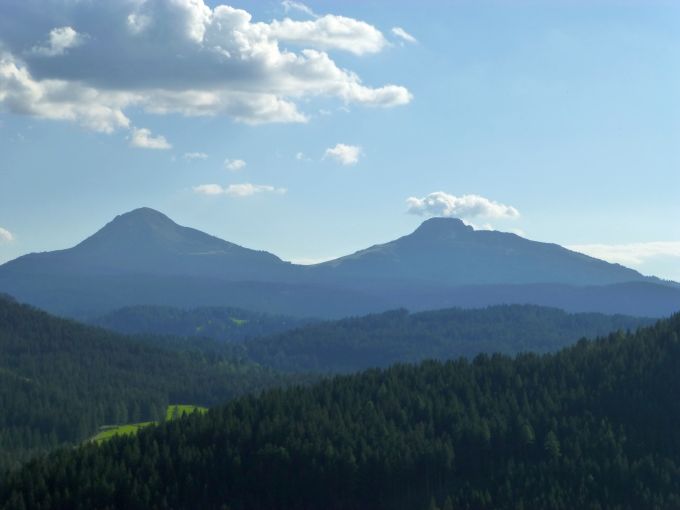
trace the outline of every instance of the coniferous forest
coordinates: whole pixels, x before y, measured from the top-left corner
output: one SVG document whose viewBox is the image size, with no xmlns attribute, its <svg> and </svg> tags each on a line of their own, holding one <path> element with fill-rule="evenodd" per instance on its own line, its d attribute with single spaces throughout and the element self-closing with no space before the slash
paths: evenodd
<svg viewBox="0 0 680 510">
<path fill-rule="evenodd" d="M 554 355 L 521 354 L 515 358 L 499 355 L 479 355 L 473 361 L 424 362 L 415 366 L 404 365 L 326 380 L 314 386 L 272 390 L 260 396 L 242 397 L 203 416 L 197 414 L 97 446 L 61 450 L 6 476 L 0 488 L 0 507 L 7 509 L 88 509 L 92 508 L 347 509 L 671 509 L 680 507 L 680 378 L 680 314 L 633 334 L 616 333 L 595 341 L 584 340 Z"/>
<path fill-rule="evenodd" d="M 308 325 L 273 335 L 251 339 L 244 344 L 247 356 L 256 362 L 284 371 L 352 372 L 369 368 L 386 367 L 394 363 L 417 362 L 429 359 L 447 360 L 461 357 L 472 358 L 481 353 L 498 353 L 512 355 L 523 352 L 547 353 L 556 351 L 585 337 L 592 338 L 619 330 L 634 330 L 640 326 L 653 324 L 654 320 L 620 315 L 606 315 L 595 313 L 570 314 L 558 309 L 528 305 L 501 305 L 478 309 L 449 309 L 412 313 L 402 309 L 376 314 Z"/>
<path fill-rule="evenodd" d="M 289 376 L 285 378 L 242 359 L 222 353 L 174 348 L 168 350 L 160 338 L 133 338 L 58 318 L 28 306 L 19 304 L 6 297 L 0 297 L 0 435 L 0 470 L 16 466 L 33 455 L 48 451 L 66 443 L 77 443 L 88 438 L 102 425 L 160 420 L 165 416 L 166 406 L 171 403 L 184 403 L 209 406 L 223 403 L 235 396 L 301 379 Z"/>
</svg>

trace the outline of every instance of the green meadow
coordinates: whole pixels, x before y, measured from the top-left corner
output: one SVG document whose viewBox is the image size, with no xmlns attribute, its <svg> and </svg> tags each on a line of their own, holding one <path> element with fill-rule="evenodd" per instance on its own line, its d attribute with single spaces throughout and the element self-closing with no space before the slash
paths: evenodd
<svg viewBox="0 0 680 510">
<path fill-rule="evenodd" d="M 159 423 L 152 421 L 144 422 L 130 424 L 114 425 L 107 425 L 100 427 L 100 431 L 88 441 L 99 443 L 106 441 L 115 436 L 131 435 L 135 434 L 141 429 Z M 166 421 L 180 418 L 185 415 L 195 412 L 203 413 L 207 412 L 207 408 L 199 406 L 179 404 L 169 405 L 166 410 Z"/>
</svg>

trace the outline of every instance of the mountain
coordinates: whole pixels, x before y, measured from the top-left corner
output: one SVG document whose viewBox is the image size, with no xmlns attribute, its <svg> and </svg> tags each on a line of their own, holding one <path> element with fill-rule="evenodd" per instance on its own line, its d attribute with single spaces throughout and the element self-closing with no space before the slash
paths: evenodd
<svg viewBox="0 0 680 510">
<path fill-rule="evenodd" d="M 25 255 L 0 266 L 0 289 L 23 301 L 55 313 L 81 319 L 90 319 L 119 308 L 134 305 L 158 305 L 185 308 L 207 306 L 237 307 L 276 314 L 304 316 L 347 315 L 382 309 L 373 296 L 350 290 L 333 289 L 305 282 L 300 276 L 302 268 L 283 261 L 270 253 L 247 249 L 190 228 L 180 226 L 161 213 L 149 208 L 140 208 L 117 217 L 92 236 L 70 249 Z"/>
<path fill-rule="evenodd" d="M 161 213 L 149 208 L 141 208 L 118 216 L 100 230 L 71 249 L 26 255 L 6 264 L 10 271 L 35 274 L 36 270 L 44 274 L 56 273 L 78 277 L 93 275 L 102 276 L 130 275 L 207 277 L 229 280 L 283 280 L 291 268 L 290 264 L 267 252 L 247 249 L 191 228 L 180 226 Z"/>
<path fill-rule="evenodd" d="M 592 338 L 619 330 L 628 331 L 652 324 L 654 320 L 617 315 L 611 316 L 599 314 L 569 314 L 561 310 L 527 305 L 503 305 L 480 309 L 449 309 L 409 314 L 406 310 L 398 310 L 356 318 L 313 324 L 266 337 L 248 339 L 244 345 L 249 358 L 263 365 L 280 370 L 298 372 L 352 372 L 372 368 L 382 368 L 398 363 L 412 363 L 430 359 L 446 360 L 464 357 L 471 359 L 480 353 L 496 353 L 512 355 L 522 352 L 544 353 L 556 351 L 585 337 Z"/>
<path fill-rule="evenodd" d="M 418 282 L 438 286 L 456 286 L 553 283 L 577 286 L 590 286 L 643 281 L 658 282 L 657 279 L 645 277 L 636 271 L 568 250 L 558 245 L 531 241 L 514 234 L 494 231 L 476 230 L 456 218 L 431 218 L 422 223 L 413 233 L 388 243 L 374 246 L 347 256 L 317 265 L 314 269 L 324 280 L 362 282 L 368 287 L 382 281 Z"/>
<path fill-rule="evenodd" d="M 0 508 L 137 508 L 286 510 L 290 509 L 419 510 L 466 508 L 478 510 L 637 509 L 680 509 L 680 376 L 680 314 L 631 335 L 618 333 L 594 342 L 585 341 L 554 355 L 480 356 L 473 361 L 426 362 L 418 366 L 404 365 L 326 380 L 312 387 L 269 391 L 258 397 L 241 398 L 201 416 L 195 415 L 96 446 L 65 450 L 35 461 L 0 481 Z"/>
<path fill-rule="evenodd" d="M 285 383 L 291 379 L 232 356 L 202 356 L 193 351 L 162 348 L 163 342 L 129 337 L 55 317 L 31 307 L 0 297 L 0 473 L 39 453 L 43 453 L 61 445 L 77 443 L 89 437 L 105 424 L 149 421 L 163 418 L 168 403 L 186 403 L 202 405 L 216 405 L 236 396 Z"/>
<path fill-rule="evenodd" d="M 680 310 L 680 286 L 642 275 L 630 269 L 582 255 L 553 244 L 534 242 L 509 233 L 474 230 L 453 218 L 428 219 L 413 234 L 325 263 L 309 266 L 290 264 L 267 252 L 251 250 L 177 224 L 164 215 L 147 207 L 121 215 L 72 249 L 25 255 L 0 266 L 0 290 L 51 312 L 87 320 L 119 308 L 138 305 L 154 305 L 184 308 L 207 307 L 232 307 L 272 314 L 305 317 L 338 318 L 404 307 L 413 310 L 453 307 L 470 307 L 509 303 L 556 306 L 572 312 L 599 312 L 661 317 Z"/>
</svg>

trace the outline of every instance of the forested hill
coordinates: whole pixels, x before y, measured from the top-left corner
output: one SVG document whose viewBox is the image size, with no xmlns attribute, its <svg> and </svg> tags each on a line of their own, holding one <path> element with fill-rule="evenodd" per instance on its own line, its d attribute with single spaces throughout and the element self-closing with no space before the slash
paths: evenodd
<svg viewBox="0 0 680 510">
<path fill-rule="evenodd" d="M 296 371 L 348 372 L 377 367 L 385 367 L 398 362 L 416 362 L 428 359 L 454 359 L 462 356 L 471 358 L 481 353 L 515 354 L 521 352 L 543 353 L 556 351 L 584 337 L 592 338 L 620 330 L 634 330 L 639 327 L 652 324 L 654 320 L 619 315 L 585 314 L 569 314 L 558 309 L 525 305 L 511 305 L 476 309 L 449 309 L 411 314 L 402 310 L 315 324 L 276 335 L 250 340 L 245 345 L 250 357 L 260 363 L 283 370 Z"/>
<path fill-rule="evenodd" d="M 143 508 L 380 510 L 457 509 L 608 509 L 627 510 L 680 508 L 680 381 L 680 314 L 629 336 L 619 332 L 597 342 L 583 341 L 561 353 L 542 356 L 527 354 L 514 359 L 499 355 L 477 357 L 474 361 L 426 362 L 418 366 L 400 366 L 327 380 L 313 387 L 270 391 L 260 398 L 244 397 L 202 416 L 194 416 L 96 446 L 58 452 L 6 477 L 0 488 L 0 507 L 7 509 Z"/>
<path fill-rule="evenodd" d="M 235 396 L 284 383 L 284 378 L 252 364 L 225 356 L 211 356 L 166 349 L 104 330 L 57 318 L 28 306 L 0 296 L 0 470 L 17 464 L 32 455 L 65 443 L 79 442 L 94 433 L 100 425 L 162 419 L 167 403 L 187 403 L 208 406 L 223 403 Z"/>
<path fill-rule="evenodd" d="M 273 315 L 226 307 L 203 307 L 187 309 L 149 305 L 124 307 L 89 321 L 96 325 L 127 334 L 149 334 L 206 337 L 221 341 L 236 342 L 251 337 L 273 334 L 303 326 L 313 321 L 278 315 Z"/>
</svg>

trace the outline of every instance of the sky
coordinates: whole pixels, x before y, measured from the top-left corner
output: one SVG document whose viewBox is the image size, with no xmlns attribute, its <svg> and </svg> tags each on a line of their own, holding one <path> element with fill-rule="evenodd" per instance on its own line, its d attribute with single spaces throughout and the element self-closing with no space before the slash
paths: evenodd
<svg viewBox="0 0 680 510">
<path fill-rule="evenodd" d="M 531 239 L 555 243 L 671 280 L 680 280 L 680 2 L 628 1 L 298 1 L 110 0 L 4 0 L 0 5 L 0 264 L 26 253 L 71 247 L 121 213 L 143 206 L 154 207 L 179 222 L 247 247 L 268 250 L 286 260 L 304 263 L 326 260 L 405 235 L 430 216 L 457 216 L 477 228 L 510 231 Z"/>
</svg>

